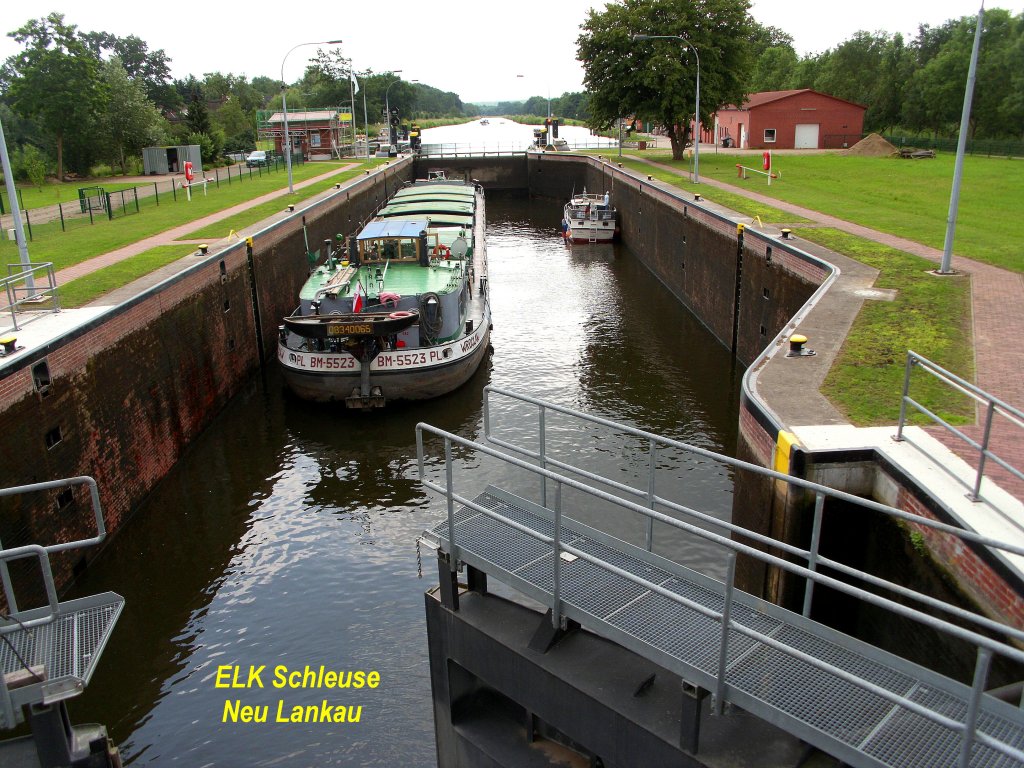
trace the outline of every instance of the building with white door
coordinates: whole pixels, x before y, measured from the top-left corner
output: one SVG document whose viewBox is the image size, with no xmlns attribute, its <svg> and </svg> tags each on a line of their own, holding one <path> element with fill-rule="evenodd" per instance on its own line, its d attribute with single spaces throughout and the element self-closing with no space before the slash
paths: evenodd
<svg viewBox="0 0 1024 768">
<path fill-rule="evenodd" d="M 749 95 L 741 107 L 732 106 L 719 109 L 715 116 L 715 136 L 720 145 L 762 149 L 810 149 L 843 148 L 857 143 L 862 137 L 865 106 L 809 89 L 761 92 Z"/>
</svg>

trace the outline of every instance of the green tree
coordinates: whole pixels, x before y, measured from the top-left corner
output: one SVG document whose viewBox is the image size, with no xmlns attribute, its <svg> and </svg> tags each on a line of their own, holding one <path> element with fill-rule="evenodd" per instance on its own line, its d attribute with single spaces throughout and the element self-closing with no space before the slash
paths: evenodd
<svg viewBox="0 0 1024 768">
<path fill-rule="evenodd" d="M 206 93 L 202 83 L 192 75 L 185 81 L 177 84 L 178 91 L 182 94 L 187 112 L 185 120 L 186 130 L 191 133 L 201 133 L 210 135 L 213 131 L 206 99 Z"/>
<path fill-rule="evenodd" d="M 577 41 L 578 58 L 584 65 L 593 128 L 610 128 L 618 119 L 632 113 L 659 123 L 668 129 L 674 158 L 680 159 L 690 138 L 698 62 L 701 76 L 701 123 L 710 125 L 710 116 L 723 104 L 743 102 L 750 74 L 749 42 L 754 30 L 747 0 L 625 0 L 620 4 L 608 4 L 603 12 L 590 11 Z M 683 36 L 690 46 L 677 39 L 631 41 L 632 33 Z"/>
<path fill-rule="evenodd" d="M 31 21 L 8 36 L 27 47 L 24 51 L 9 58 L 5 65 L 5 79 L 9 84 L 8 97 L 13 108 L 24 116 L 34 118 L 56 141 L 57 176 L 63 180 L 65 139 L 71 133 L 81 134 L 102 107 L 105 97 L 98 74 L 100 63 L 76 33 L 76 26 L 65 24 L 63 14 L 51 13 L 47 17 Z"/>
<path fill-rule="evenodd" d="M 123 38 L 104 32 L 89 32 L 80 35 L 81 39 L 93 52 L 96 57 L 102 59 L 105 53 L 108 57 L 117 57 L 130 78 L 142 85 L 148 98 L 163 112 L 179 109 L 182 105 L 182 100 L 174 88 L 170 73 L 170 60 L 162 49 L 150 52 L 146 42 L 133 35 Z"/>
<path fill-rule="evenodd" d="M 115 57 L 102 65 L 102 75 L 107 95 L 105 114 L 99 121 L 100 133 L 112 165 L 119 165 L 122 173 L 127 175 L 129 158 L 140 154 L 143 147 L 162 143 L 166 133 L 166 124 L 158 110 L 148 98 L 142 82 L 131 79 L 119 58 Z"/>
<path fill-rule="evenodd" d="M 751 93 L 784 90 L 791 88 L 794 80 L 799 58 L 792 46 L 774 46 L 764 50 L 758 58 L 754 66 L 750 84 L 747 90 Z"/>
</svg>

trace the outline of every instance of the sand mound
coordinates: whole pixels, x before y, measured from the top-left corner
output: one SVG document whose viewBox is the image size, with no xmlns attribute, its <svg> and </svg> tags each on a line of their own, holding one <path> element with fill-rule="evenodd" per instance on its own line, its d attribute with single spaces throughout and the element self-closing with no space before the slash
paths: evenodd
<svg viewBox="0 0 1024 768">
<path fill-rule="evenodd" d="M 843 154 L 863 156 L 880 157 L 893 155 L 898 153 L 898 149 L 877 133 L 871 133 L 852 147 L 846 150 Z"/>
</svg>

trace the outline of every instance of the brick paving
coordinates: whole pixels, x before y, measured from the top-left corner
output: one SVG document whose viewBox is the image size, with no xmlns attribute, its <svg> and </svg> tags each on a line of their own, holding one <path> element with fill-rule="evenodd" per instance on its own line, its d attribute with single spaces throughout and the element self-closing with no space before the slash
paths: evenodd
<svg viewBox="0 0 1024 768">
<path fill-rule="evenodd" d="M 969 277 L 971 284 L 972 319 L 976 374 L 974 383 L 981 389 L 1015 408 L 1024 409 L 1024 308 L 1024 275 L 962 257 L 953 255 L 952 269 Z M 701 185 L 720 188 L 807 219 L 810 227 L 830 227 L 922 257 L 939 265 L 943 251 L 898 236 L 885 233 L 704 176 Z M 990 441 L 990 449 L 1018 470 L 1024 470 L 1024 429 L 1004 418 L 996 418 Z M 937 426 L 927 428 L 931 434 L 973 467 L 977 467 L 977 452 L 943 428 Z M 1024 482 L 989 461 L 985 473 L 1019 499 L 1024 499 Z M 631 154 L 631 159 L 640 160 L 685 177 L 686 172 Z M 982 428 L 981 423 L 961 430 L 977 441 L 981 442 Z M 984 420 L 984 411 L 979 407 L 979 422 Z M 964 372 L 953 371 L 965 378 Z"/>
</svg>

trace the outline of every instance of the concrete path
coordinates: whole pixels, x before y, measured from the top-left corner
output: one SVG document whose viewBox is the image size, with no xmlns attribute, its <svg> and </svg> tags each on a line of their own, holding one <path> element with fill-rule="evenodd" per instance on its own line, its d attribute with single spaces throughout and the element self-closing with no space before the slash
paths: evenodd
<svg viewBox="0 0 1024 768">
<path fill-rule="evenodd" d="M 1024 275 L 955 255 L 951 267 L 970 278 L 976 376 L 974 383 L 983 390 L 1018 409 L 1024 409 L 1024 346 L 1020 342 L 1024 335 Z M 894 235 L 888 234 L 717 180 L 703 177 L 700 186 L 720 188 L 806 219 L 812 223 L 796 226 L 833 228 L 922 257 L 939 265 L 943 251 Z M 1024 469 L 1024 429 L 997 417 L 991 440 L 993 450 L 1017 469 Z M 967 445 L 941 427 L 934 427 L 927 430 L 972 466 L 977 467 L 977 458 Z M 990 462 L 985 471 L 1019 498 L 1024 498 L 1024 483 Z M 642 161 L 682 176 L 689 176 L 687 172 L 635 155 L 628 155 L 632 159 Z M 983 436 L 981 424 L 962 430 L 980 443 Z M 979 420 L 983 421 L 985 413 L 979 413 Z M 964 372 L 952 371 L 966 378 Z"/>
<path fill-rule="evenodd" d="M 209 240 L 182 240 L 178 239 L 212 224 L 226 219 L 254 207 L 278 198 L 285 198 L 289 194 L 286 188 L 282 188 L 204 217 L 173 228 L 56 272 L 57 284 L 61 285 L 95 271 L 137 255 L 155 247 L 166 245 L 186 245 L 191 242 L 198 244 Z M 354 168 L 358 164 L 350 163 L 310 179 L 293 184 L 294 190 L 302 189 Z M 109 303 L 109 297 L 104 297 L 104 303 Z"/>
</svg>

